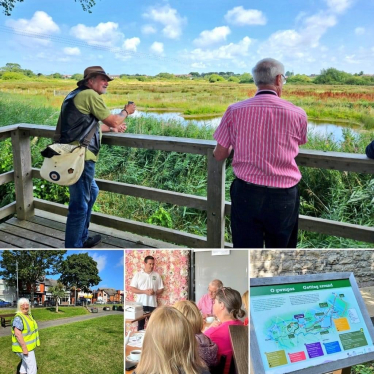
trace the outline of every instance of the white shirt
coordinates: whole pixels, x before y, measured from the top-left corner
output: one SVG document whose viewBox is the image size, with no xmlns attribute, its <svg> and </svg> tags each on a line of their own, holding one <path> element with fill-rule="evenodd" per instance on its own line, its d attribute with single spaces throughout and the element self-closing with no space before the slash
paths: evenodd
<svg viewBox="0 0 374 374">
<path fill-rule="evenodd" d="M 131 282 L 129 286 L 137 288 L 140 290 L 153 289 L 155 293 L 154 295 L 140 294 L 136 294 L 137 302 L 142 303 L 143 306 L 157 307 L 157 298 L 156 291 L 164 288 L 164 286 L 161 277 L 158 273 L 153 271 L 149 274 L 143 271 L 136 273 Z"/>
</svg>

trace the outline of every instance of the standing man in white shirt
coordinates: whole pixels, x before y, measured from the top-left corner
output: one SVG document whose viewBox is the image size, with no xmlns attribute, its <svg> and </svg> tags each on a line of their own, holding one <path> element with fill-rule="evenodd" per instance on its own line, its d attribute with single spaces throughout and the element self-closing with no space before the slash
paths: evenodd
<svg viewBox="0 0 374 374">
<path fill-rule="evenodd" d="M 144 260 L 144 268 L 141 272 L 137 272 L 133 278 L 130 284 L 130 291 L 138 295 L 137 298 L 137 302 L 142 303 L 144 312 L 152 312 L 156 309 L 157 305 L 157 296 L 163 292 L 164 288 L 161 276 L 157 272 L 153 271 L 155 263 L 154 257 L 150 256 L 146 256 Z M 138 322 L 138 330 L 143 330 L 144 328 L 145 320 L 143 319 Z"/>
</svg>

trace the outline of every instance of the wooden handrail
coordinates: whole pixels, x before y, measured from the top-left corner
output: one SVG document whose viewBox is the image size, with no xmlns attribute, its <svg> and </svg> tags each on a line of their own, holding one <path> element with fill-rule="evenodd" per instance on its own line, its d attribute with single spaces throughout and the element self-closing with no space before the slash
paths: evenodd
<svg viewBox="0 0 374 374">
<path fill-rule="evenodd" d="M 208 161 L 208 174 L 207 197 L 198 196 L 98 179 L 97 182 L 101 190 L 158 201 L 191 208 L 207 211 L 207 238 L 202 237 L 172 230 L 168 230 L 160 227 L 122 219 L 114 219 L 110 221 L 111 226 L 136 233 L 140 231 L 158 239 L 170 240 L 182 245 L 201 247 L 217 248 L 231 245 L 224 242 L 224 233 L 225 215 L 229 215 L 231 210 L 231 202 L 224 202 L 225 190 L 225 163 L 216 161 L 211 154 L 217 142 L 210 140 L 191 139 L 174 137 L 128 134 L 119 134 L 105 133 L 103 137 L 103 144 L 186 153 L 198 154 L 206 156 Z M 55 206 L 55 208 L 46 202 L 32 198 L 32 178 L 40 178 L 39 169 L 31 168 L 30 136 L 53 138 L 55 127 L 22 123 L 4 127 L 0 127 L 0 141 L 12 137 L 14 161 L 14 170 L 0 175 L 0 185 L 14 180 L 16 188 L 16 206 L 7 207 L 6 212 L 16 211 L 18 218 L 25 219 L 33 215 L 35 202 L 39 208 L 65 215 L 65 209 Z M 361 154 L 334 152 L 329 152 L 301 149 L 295 161 L 301 166 L 343 171 L 347 171 L 370 174 L 374 174 L 374 162 Z M 374 228 L 304 216 L 299 216 L 300 229 L 350 238 L 363 241 L 374 242 Z M 98 214 L 93 219 L 99 223 L 104 223 L 109 217 Z M 4 215 L 4 208 L 0 215 Z"/>
</svg>

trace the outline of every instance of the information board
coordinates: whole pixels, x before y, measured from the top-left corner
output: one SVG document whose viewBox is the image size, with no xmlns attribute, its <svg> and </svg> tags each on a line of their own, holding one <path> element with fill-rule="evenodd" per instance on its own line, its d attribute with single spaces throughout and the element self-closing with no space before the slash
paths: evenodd
<svg viewBox="0 0 374 374">
<path fill-rule="evenodd" d="M 262 363 L 261 372 L 258 367 L 255 373 L 276 374 L 292 373 L 310 367 L 336 362 L 336 365 L 330 365 L 334 370 L 348 366 L 345 360 L 355 357 L 355 365 L 359 356 L 363 356 L 363 362 L 369 361 L 368 355 L 374 359 L 374 330 L 352 273 L 328 273 L 320 275 L 251 279 L 250 286 L 251 334 L 251 352 L 261 358 L 257 360 L 257 365 Z M 252 352 L 252 342 L 258 350 Z M 320 369 L 319 373 L 325 372 Z"/>
</svg>

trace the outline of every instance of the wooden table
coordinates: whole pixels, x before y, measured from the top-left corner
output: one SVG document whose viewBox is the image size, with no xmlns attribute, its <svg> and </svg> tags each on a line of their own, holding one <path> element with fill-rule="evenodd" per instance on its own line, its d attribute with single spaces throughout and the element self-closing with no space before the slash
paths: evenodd
<svg viewBox="0 0 374 374">
<path fill-rule="evenodd" d="M 248 347 L 249 349 L 248 340 L 249 340 L 248 335 L 248 326 L 236 325 L 230 325 L 229 328 L 231 342 L 232 344 L 235 362 L 238 374 L 248 374 Z"/>
<path fill-rule="evenodd" d="M 143 314 L 140 318 L 139 316 L 137 319 L 125 319 L 125 329 L 126 333 L 128 331 L 127 326 L 130 326 L 132 323 L 137 322 L 139 321 L 147 318 L 150 317 L 151 313 L 147 313 Z"/>
</svg>

